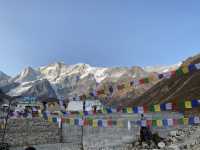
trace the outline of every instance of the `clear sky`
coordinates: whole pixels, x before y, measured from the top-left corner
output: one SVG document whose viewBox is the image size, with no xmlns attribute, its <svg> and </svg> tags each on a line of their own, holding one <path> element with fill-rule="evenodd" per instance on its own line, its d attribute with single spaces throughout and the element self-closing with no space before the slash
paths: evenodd
<svg viewBox="0 0 200 150">
<path fill-rule="evenodd" d="M 96 66 L 130 66 L 137 65 L 141 66 L 174 64 L 189 56 L 198 53 L 200 49 L 200 0 L 118 0 L 0 0 L 0 70 L 10 75 L 14 75 L 19 72 L 24 68 L 28 66 L 36 67 L 59 61 L 63 61 L 67 64 L 72 64 L 81 62 L 90 64 Z"/>
</svg>

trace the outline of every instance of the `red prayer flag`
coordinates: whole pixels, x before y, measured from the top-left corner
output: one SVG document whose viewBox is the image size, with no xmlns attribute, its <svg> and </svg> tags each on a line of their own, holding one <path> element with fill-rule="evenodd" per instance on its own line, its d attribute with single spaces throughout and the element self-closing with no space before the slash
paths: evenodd
<svg viewBox="0 0 200 150">
<path fill-rule="evenodd" d="M 112 120 L 110 119 L 109 118 L 107 122 L 108 126 L 108 127 L 112 127 Z"/>
<path fill-rule="evenodd" d="M 140 84 L 144 84 L 145 83 L 145 79 L 140 79 L 139 82 Z"/>
<path fill-rule="evenodd" d="M 83 125 L 86 126 L 88 126 L 89 123 L 87 119 L 84 119 Z"/>
<path fill-rule="evenodd" d="M 171 71 L 171 77 L 177 76 L 176 75 L 176 71 Z"/>
<path fill-rule="evenodd" d="M 147 113 L 148 111 L 148 106 L 144 105 L 143 108 L 144 109 L 144 113 Z"/>
<path fill-rule="evenodd" d="M 152 126 L 152 120 L 147 120 L 147 126 L 150 127 Z"/>
</svg>

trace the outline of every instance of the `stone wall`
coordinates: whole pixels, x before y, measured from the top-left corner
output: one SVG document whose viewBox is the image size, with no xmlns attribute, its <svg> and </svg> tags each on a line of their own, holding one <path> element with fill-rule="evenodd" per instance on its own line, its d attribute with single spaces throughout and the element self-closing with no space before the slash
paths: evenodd
<svg viewBox="0 0 200 150">
<path fill-rule="evenodd" d="M 51 124 L 47 122 L 47 121 L 40 118 L 35 118 L 33 119 L 10 119 L 8 122 L 8 124 L 6 132 L 5 142 L 9 143 L 11 146 L 15 146 L 34 145 L 51 143 L 58 143 L 60 140 L 58 124 Z M 0 140 L 3 140 L 1 139 L 2 137 L 3 131 L 4 130 L 0 129 Z"/>
</svg>

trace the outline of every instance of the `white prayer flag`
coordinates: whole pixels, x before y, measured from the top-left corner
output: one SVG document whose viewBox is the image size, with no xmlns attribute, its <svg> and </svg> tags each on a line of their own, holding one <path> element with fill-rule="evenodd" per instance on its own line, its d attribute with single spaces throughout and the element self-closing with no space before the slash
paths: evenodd
<svg viewBox="0 0 200 150">
<path fill-rule="evenodd" d="M 166 105 L 166 110 L 172 110 L 172 103 L 166 103 L 166 104 L 165 107 Z"/>
<path fill-rule="evenodd" d="M 143 114 L 144 112 L 144 108 L 142 106 L 138 106 L 140 107 L 136 107 L 138 108 L 138 112 L 139 114 Z"/>
<path fill-rule="evenodd" d="M 173 119 L 169 118 L 168 120 L 167 118 L 167 122 L 168 126 L 173 126 Z"/>
<path fill-rule="evenodd" d="M 198 71 L 200 68 L 200 63 L 196 64 L 195 63 L 195 67 L 197 68 Z"/>
</svg>

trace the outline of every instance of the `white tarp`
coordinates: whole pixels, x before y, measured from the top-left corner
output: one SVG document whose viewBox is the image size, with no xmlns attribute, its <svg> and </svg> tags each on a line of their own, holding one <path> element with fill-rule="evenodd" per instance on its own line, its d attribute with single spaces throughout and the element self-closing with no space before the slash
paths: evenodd
<svg viewBox="0 0 200 150">
<path fill-rule="evenodd" d="M 83 101 L 70 101 L 67 108 L 68 111 L 83 111 Z M 98 100 L 86 100 L 85 103 L 85 110 L 87 111 L 91 111 L 93 108 L 93 106 L 97 106 L 97 110 L 100 110 L 102 106 L 101 102 Z"/>
</svg>

